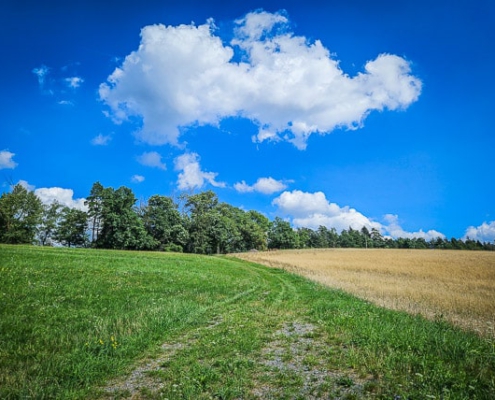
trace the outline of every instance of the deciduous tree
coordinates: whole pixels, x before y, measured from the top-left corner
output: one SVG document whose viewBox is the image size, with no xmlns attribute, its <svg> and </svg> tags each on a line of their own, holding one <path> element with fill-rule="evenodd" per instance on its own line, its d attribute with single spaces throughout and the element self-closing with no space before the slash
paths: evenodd
<svg viewBox="0 0 495 400">
<path fill-rule="evenodd" d="M 185 229 L 182 217 L 178 210 L 177 206 L 170 197 L 154 195 L 148 201 L 141 211 L 143 221 L 145 229 L 154 241 L 154 249 L 165 250 L 181 251 L 186 244 L 189 236 L 187 230 Z"/>
<path fill-rule="evenodd" d="M 59 220 L 60 216 L 60 212 L 62 207 L 61 204 L 54 200 L 51 204 L 43 204 L 43 208 L 42 213 L 41 220 L 37 230 L 37 234 L 39 242 L 42 246 L 50 244 L 52 239 L 55 235 Z"/>
<path fill-rule="evenodd" d="M 89 195 L 86 199 L 85 204 L 88 208 L 88 213 L 92 235 L 91 238 L 92 243 L 95 243 L 98 237 L 101 227 L 103 215 L 104 188 L 100 182 L 95 182 L 92 187 Z"/>
<path fill-rule="evenodd" d="M 74 208 L 64 207 L 61 212 L 60 221 L 54 238 L 63 245 L 69 247 L 85 247 L 88 243 L 88 237 L 87 233 L 88 225 L 88 217 L 86 212 Z"/>
<path fill-rule="evenodd" d="M 210 254 L 217 251 L 218 238 L 216 237 L 218 234 L 217 230 L 219 222 L 219 214 L 216 208 L 218 204 L 218 199 L 215 193 L 211 191 L 208 191 L 196 194 L 184 196 L 186 201 L 185 206 L 186 213 L 188 220 L 188 226 L 189 236 L 188 249 L 191 253 Z"/>
<path fill-rule="evenodd" d="M 297 234 L 292 228 L 289 222 L 285 221 L 279 217 L 276 217 L 274 221 L 271 224 L 270 229 L 268 233 L 268 247 L 274 249 L 272 248 L 285 249 L 291 249 L 296 248 L 297 240 Z"/>
<path fill-rule="evenodd" d="M 268 233 L 270 226 L 270 220 L 265 216 L 259 212 L 254 210 L 251 210 L 246 213 L 247 222 L 244 228 L 244 233 L 243 233 L 246 243 L 246 249 L 249 250 L 255 249 L 258 250 L 266 250 L 268 247 Z"/>
<path fill-rule="evenodd" d="M 135 208 L 136 199 L 131 189 L 125 187 L 121 187 L 116 190 L 112 188 L 104 188 L 102 192 L 101 214 L 100 219 L 101 228 L 96 243 L 97 247 L 117 249 L 127 249 L 131 250 L 144 249 L 152 249 L 154 246 L 154 241 L 147 233 L 142 220 Z"/>
<path fill-rule="evenodd" d="M 10 193 L 3 193 L 0 199 L 0 241 L 4 243 L 17 244 L 26 244 L 33 243 L 36 235 L 37 228 L 41 220 L 42 210 L 42 202 L 33 192 L 28 190 L 20 184 L 16 184 Z"/>
</svg>

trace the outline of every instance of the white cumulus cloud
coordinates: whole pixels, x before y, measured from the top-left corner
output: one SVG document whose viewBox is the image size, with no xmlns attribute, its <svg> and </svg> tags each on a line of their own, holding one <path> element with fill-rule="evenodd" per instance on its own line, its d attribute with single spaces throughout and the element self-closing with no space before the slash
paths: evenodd
<svg viewBox="0 0 495 400">
<path fill-rule="evenodd" d="M 475 227 L 476 226 L 471 226 L 467 228 L 465 234 L 463 238 L 464 240 L 468 239 L 474 240 L 478 240 L 483 243 L 484 242 L 495 243 L 495 220 L 488 223 L 484 221 L 482 225 Z"/>
<path fill-rule="evenodd" d="M 386 214 L 384 218 L 386 223 L 382 224 L 364 215 L 355 209 L 348 206 L 340 207 L 338 204 L 329 202 L 323 192 L 318 192 L 310 193 L 297 190 L 283 192 L 280 196 L 273 200 L 272 204 L 278 207 L 279 211 L 290 218 L 295 227 L 304 227 L 316 229 L 320 226 L 324 226 L 330 229 L 334 228 L 339 232 L 350 227 L 359 231 L 364 226 L 369 230 L 375 228 L 382 234 L 396 238 L 400 237 L 405 238 L 424 238 L 426 241 L 440 237 L 445 239 L 445 235 L 435 230 L 412 232 L 405 231 L 399 224 L 397 215 Z"/>
<path fill-rule="evenodd" d="M 181 171 L 178 176 L 178 188 L 181 190 L 190 190 L 203 188 L 206 183 L 208 183 L 215 187 L 226 187 L 225 183 L 216 181 L 217 173 L 201 171 L 200 160 L 199 155 L 195 153 L 185 153 L 175 159 L 174 163 L 176 171 Z"/>
<path fill-rule="evenodd" d="M 161 159 L 163 157 L 158 153 L 154 151 L 153 151 L 151 152 L 145 152 L 141 155 L 137 157 L 137 161 L 141 164 L 150 167 L 158 168 L 159 169 L 166 170 L 166 164 L 163 163 Z"/>
<path fill-rule="evenodd" d="M 13 153 L 7 150 L 4 150 L 0 151 L 0 169 L 14 169 L 18 164 L 12 159 L 15 155 L 15 153 Z"/>
<path fill-rule="evenodd" d="M 39 197 L 41 201 L 45 204 L 50 204 L 56 201 L 62 205 L 67 207 L 74 208 L 84 211 L 88 210 L 87 206 L 84 205 L 85 200 L 84 198 L 74 199 L 74 193 L 72 189 L 67 189 L 56 187 L 52 187 L 50 188 L 39 188 L 34 190 L 35 195 Z"/>
<path fill-rule="evenodd" d="M 272 204 L 278 207 L 281 212 L 292 217 L 293 224 L 297 227 L 304 227 L 316 229 L 321 225 L 341 231 L 350 227 L 354 229 L 361 229 L 364 225 L 369 229 L 374 228 L 381 229 L 380 224 L 371 220 L 351 207 L 341 207 L 334 203 L 330 203 L 323 192 L 308 193 L 297 190 L 290 192 L 283 192 L 280 196 L 273 200 Z"/>
<path fill-rule="evenodd" d="M 25 188 L 26 190 L 30 191 L 34 191 L 35 187 L 35 186 L 30 184 L 25 180 L 19 180 L 17 184 L 18 184 Z"/>
<path fill-rule="evenodd" d="M 400 225 L 398 215 L 388 214 L 383 217 L 386 223 L 384 227 L 387 233 L 394 238 L 399 238 L 397 237 L 413 239 L 414 238 L 420 238 L 424 239 L 428 241 L 439 238 L 445 239 L 444 234 L 435 230 L 430 230 L 426 231 L 420 230 L 416 232 L 408 232 L 403 229 Z"/>
<path fill-rule="evenodd" d="M 266 178 L 259 178 L 254 185 L 249 185 L 244 181 L 234 184 L 234 188 L 239 192 L 243 193 L 248 192 L 259 192 L 265 194 L 271 194 L 282 191 L 287 188 L 287 185 L 281 181 L 276 180 L 271 177 Z"/>
<path fill-rule="evenodd" d="M 202 25 L 184 25 L 174 26 L 152 25 L 142 28 L 139 48 L 127 56 L 123 62 L 98 89 L 100 97 L 108 106 L 115 121 L 123 121 L 132 117 L 142 118 L 142 125 L 137 135 L 141 140 L 150 144 L 178 144 L 181 127 L 209 124 L 216 125 L 225 117 L 241 116 L 252 120 L 259 129 L 254 141 L 275 140 L 286 140 L 303 150 L 311 133 L 328 133 L 339 127 L 358 129 L 371 111 L 404 109 L 417 100 L 421 92 L 421 81 L 411 74 L 410 62 L 398 56 L 383 53 L 365 64 L 364 71 L 352 77 L 345 73 L 320 40 L 311 41 L 302 36 L 295 36 L 290 29 L 290 22 L 283 13 L 251 12 L 235 22 L 234 39 L 227 45 L 216 34 L 212 19 Z M 242 55 L 240 62 L 234 61 L 235 50 Z"/>
</svg>

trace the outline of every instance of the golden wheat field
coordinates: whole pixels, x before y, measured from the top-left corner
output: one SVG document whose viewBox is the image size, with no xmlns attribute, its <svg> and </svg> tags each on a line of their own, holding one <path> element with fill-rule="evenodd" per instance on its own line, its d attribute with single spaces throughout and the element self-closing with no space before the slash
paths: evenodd
<svg viewBox="0 0 495 400">
<path fill-rule="evenodd" d="M 429 318 L 441 317 L 461 327 L 473 330 L 484 336 L 495 337 L 495 252 L 423 250 L 389 249 L 319 249 L 317 250 L 284 250 L 265 252 L 255 252 L 235 254 L 240 258 L 273 267 L 280 268 L 299 274 L 328 286 L 341 289 L 383 307 L 415 313 L 419 313 Z"/>
</svg>

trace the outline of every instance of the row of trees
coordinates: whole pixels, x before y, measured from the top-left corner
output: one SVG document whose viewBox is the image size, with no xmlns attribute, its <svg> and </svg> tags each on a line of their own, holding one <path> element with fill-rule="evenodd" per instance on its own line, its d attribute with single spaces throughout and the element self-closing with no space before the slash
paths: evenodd
<svg viewBox="0 0 495 400">
<path fill-rule="evenodd" d="M 54 241 L 66 246 L 83 246 L 87 244 L 85 231 L 87 227 L 87 214 L 83 211 L 74 208 L 64 207 L 56 202 L 46 205 L 32 192 L 17 183 L 10 193 L 4 193 L 0 198 L 0 242 L 13 244 L 32 243 L 36 242 L 42 245 L 52 244 Z"/>
<path fill-rule="evenodd" d="M 290 240 L 290 245 L 282 248 L 389 248 L 428 249 L 482 250 L 495 250 L 495 244 L 483 243 L 469 239 L 463 240 L 453 238 L 449 240 L 439 237 L 433 240 L 427 241 L 423 238 L 401 238 L 393 239 L 389 237 L 383 237 L 379 231 L 374 228 L 370 231 L 365 227 L 360 230 L 356 230 L 351 227 L 347 230 L 343 230 L 339 235 L 335 228 L 329 229 L 324 226 L 320 226 L 316 231 L 308 228 L 299 228 Z M 292 237 L 287 229 L 288 238 Z"/>
<path fill-rule="evenodd" d="M 124 186 L 117 189 L 104 187 L 97 181 L 86 200 L 87 212 L 63 206 L 56 202 L 46 205 L 32 192 L 20 185 L 15 185 L 10 193 L 4 193 L 0 199 L 0 242 L 13 244 L 30 243 L 37 243 L 41 245 L 62 245 L 72 247 L 87 247 L 136 250 L 182 251 L 205 254 L 245 251 L 252 249 L 267 249 L 267 234 L 270 224 L 268 218 L 255 211 L 244 211 L 225 203 L 220 203 L 216 195 L 211 191 L 181 196 L 179 200 L 183 210 L 179 212 L 179 206 L 171 197 L 157 195 L 153 196 L 144 204 L 136 206 L 137 200 L 132 190 Z"/>
<path fill-rule="evenodd" d="M 495 245 L 471 240 L 446 239 L 438 238 L 429 242 L 420 238 L 384 238 L 377 229 L 368 230 L 365 226 L 360 231 L 350 228 L 341 232 L 321 226 L 316 230 L 305 228 L 293 229 L 289 222 L 277 217 L 272 221 L 257 211 L 247 211 L 219 201 L 215 193 L 210 191 L 180 196 L 177 204 L 171 197 L 154 195 L 144 204 L 136 205 L 137 200 L 131 189 L 124 187 L 116 188 L 104 187 L 97 181 L 86 200 L 87 211 L 66 207 L 56 202 L 46 205 L 32 192 L 20 185 L 15 185 L 10 193 L 4 193 L 0 198 L 0 242 L 13 244 L 24 243 L 37 243 L 41 245 L 62 245 L 70 247 L 87 247 L 134 250 L 181 251 L 204 254 L 239 252 L 253 250 L 307 248 L 351 247 L 358 248 L 435 248 L 450 249 L 495 250 Z"/>
</svg>

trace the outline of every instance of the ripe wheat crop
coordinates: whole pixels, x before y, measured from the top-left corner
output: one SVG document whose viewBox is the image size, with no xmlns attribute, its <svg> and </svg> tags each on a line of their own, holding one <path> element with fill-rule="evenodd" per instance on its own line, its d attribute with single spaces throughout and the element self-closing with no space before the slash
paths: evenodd
<svg viewBox="0 0 495 400">
<path fill-rule="evenodd" d="M 317 250 L 297 250 L 245 253 L 237 255 L 243 259 L 294 272 L 326 285 L 346 291 L 376 304 L 387 308 L 421 314 L 431 319 L 443 318 L 461 327 L 474 330 L 485 336 L 495 337 L 495 252 L 421 250 L 357 249 L 321 249 Z"/>
</svg>

